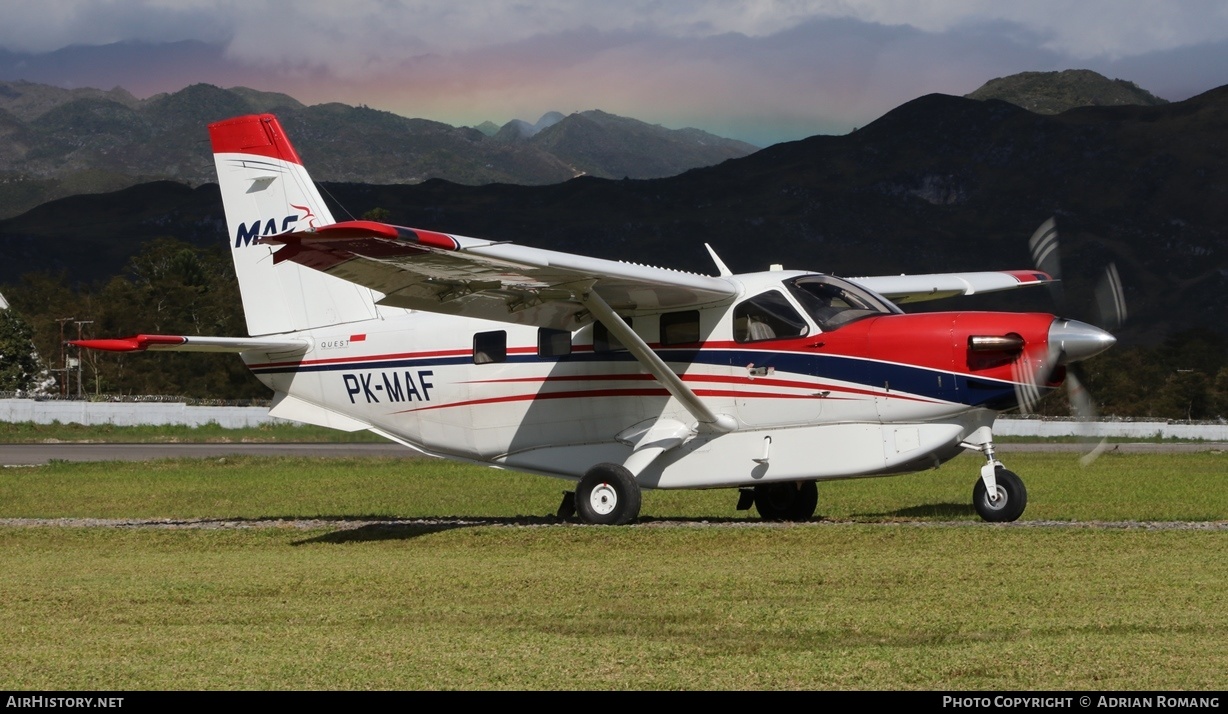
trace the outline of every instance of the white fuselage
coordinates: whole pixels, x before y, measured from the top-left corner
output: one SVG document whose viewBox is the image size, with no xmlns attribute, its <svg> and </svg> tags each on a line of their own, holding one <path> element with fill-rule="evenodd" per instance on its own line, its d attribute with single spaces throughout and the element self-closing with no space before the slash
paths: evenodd
<svg viewBox="0 0 1228 714">
<path fill-rule="evenodd" d="M 704 428 L 626 350 L 594 348 L 593 324 L 571 335 L 570 353 L 561 355 L 558 341 L 542 353 L 543 334 L 533 327 L 429 313 L 381 308 L 381 318 L 294 333 L 312 344 L 307 354 L 289 359 L 246 355 L 250 369 L 273 390 L 290 396 L 296 408 L 284 411 L 293 418 L 336 426 L 339 421 L 364 427 L 430 454 L 572 479 L 601 462 L 625 463 L 650 443 L 643 430 L 673 425 L 686 436 L 637 472 L 640 485 L 650 488 L 696 488 L 735 486 L 774 481 L 844 478 L 906 472 L 934 466 L 960 452 L 959 442 L 978 427 L 990 425 L 997 413 L 951 400 L 826 375 L 811 366 L 813 354 L 733 341 L 732 302 L 699 310 L 699 344 L 663 347 L 659 314 L 632 315 L 632 327 L 715 413 L 734 417 L 738 428 L 726 433 Z M 781 272 L 740 276 L 744 296 L 780 284 Z M 811 337 L 822 335 L 816 324 L 808 325 Z"/>
</svg>

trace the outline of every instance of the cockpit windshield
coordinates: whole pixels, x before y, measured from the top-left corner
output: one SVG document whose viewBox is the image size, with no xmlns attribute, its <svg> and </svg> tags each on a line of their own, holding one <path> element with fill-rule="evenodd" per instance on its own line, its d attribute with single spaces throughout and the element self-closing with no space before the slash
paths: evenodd
<svg viewBox="0 0 1228 714">
<path fill-rule="evenodd" d="M 865 288 L 835 277 L 818 274 L 801 276 L 784 282 L 786 286 L 823 331 L 828 332 L 855 321 L 875 315 L 899 314 L 903 311 L 885 298 Z"/>
</svg>

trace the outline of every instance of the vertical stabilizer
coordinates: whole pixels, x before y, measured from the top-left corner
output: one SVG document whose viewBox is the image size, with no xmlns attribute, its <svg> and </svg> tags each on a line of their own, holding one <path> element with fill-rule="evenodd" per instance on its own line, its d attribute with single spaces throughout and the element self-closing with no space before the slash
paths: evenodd
<svg viewBox="0 0 1228 714">
<path fill-rule="evenodd" d="M 275 116 L 266 114 L 239 117 L 211 124 L 209 130 L 227 223 L 231 248 L 250 336 L 260 336 L 376 318 L 373 296 L 370 290 L 286 260 L 275 266 L 272 257 L 274 246 L 262 244 L 259 238 L 295 230 L 301 231 L 324 226 L 335 222 Z"/>
</svg>

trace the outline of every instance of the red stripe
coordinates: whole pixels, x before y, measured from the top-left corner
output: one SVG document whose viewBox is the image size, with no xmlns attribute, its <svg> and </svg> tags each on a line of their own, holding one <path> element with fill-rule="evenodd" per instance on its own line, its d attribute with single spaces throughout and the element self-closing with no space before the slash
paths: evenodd
<svg viewBox="0 0 1228 714">
<path fill-rule="evenodd" d="M 392 413 L 400 414 L 457 407 L 473 406 L 521 401 L 531 401 L 555 399 L 606 397 L 641 397 L 645 396 L 662 397 L 670 396 L 665 388 L 644 388 L 642 389 L 615 389 L 583 390 L 533 393 L 476 399 L 446 404 L 439 404 L 398 411 Z M 712 390 L 698 389 L 693 392 L 700 397 L 722 397 L 740 399 L 845 399 L 841 397 L 821 397 L 811 394 L 775 393 L 760 393 L 735 390 Z M 894 393 L 874 395 L 882 398 L 933 403 L 940 403 L 935 400 L 923 399 Z M 862 393 L 853 389 L 851 393 Z"/>
<path fill-rule="evenodd" d="M 551 399 L 632 396 L 669 396 L 667 391 L 661 387 L 654 389 L 623 389 L 589 390 L 566 392 L 558 392 L 536 393 L 487 398 L 444 404 L 440 404 L 392 412 L 397 414 L 456 407 L 469 406 L 518 401 L 530 401 Z"/>
<path fill-rule="evenodd" d="M 733 376 L 700 374 L 692 375 L 681 375 L 683 382 L 702 382 L 736 384 L 751 387 L 771 387 L 833 391 L 868 396 L 879 396 L 884 393 L 875 390 L 833 385 L 822 382 L 808 382 L 757 377 L 753 379 L 745 376 Z M 574 381 L 650 381 L 655 379 L 651 374 L 607 374 L 596 375 L 552 376 L 463 381 L 458 383 L 465 384 L 532 383 L 550 383 Z M 919 401 L 933 401 L 928 399 L 901 396 L 898 398 L 911 399 Z M 758 393 L 746 392 L 753 395 Z"/>
</svg>

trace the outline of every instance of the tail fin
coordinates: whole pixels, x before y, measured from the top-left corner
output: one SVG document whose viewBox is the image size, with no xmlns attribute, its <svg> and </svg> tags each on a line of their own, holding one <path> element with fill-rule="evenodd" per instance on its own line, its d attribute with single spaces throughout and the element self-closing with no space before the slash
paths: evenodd
<svg viewBox="0 0 1228 714">
<path fill-rule="evenodd" d="M 259 237 L 320 227 L 336 223 L 274 115 L 247 115 L 211 124 L 209 130 L 229 233 L 232 255 L 240 288 L 249 335 L 259 336 L 376 318 L 373 295 L 370 290 L 286 260 L 274 266 L 271 246 L 260 244 Z"/>
</svg>

